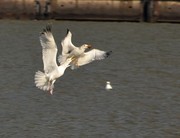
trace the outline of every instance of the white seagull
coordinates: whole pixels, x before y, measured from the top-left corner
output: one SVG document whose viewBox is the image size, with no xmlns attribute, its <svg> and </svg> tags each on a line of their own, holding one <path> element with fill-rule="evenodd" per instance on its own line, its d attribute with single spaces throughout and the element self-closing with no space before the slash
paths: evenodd
<svg viewBox="0 0 180 138">
<path fill-rule="evenodd" d="M 109 56 L 112 52 L 113 51 L 108 51 L 108 52 L 96 49 L 93 49 L 87 52 L 85 52 L 86 49 L 91 48 L 91 46 L 86 44 L 82 45 L 81 47 L 77 47 L 72 44 L 72 34 L 68 28 L 65 38 L 64 38 L 61 43 L 62 47 L 62 55 L 60 55 L 58 59 L 60 64 L 63 64 L 66 60 L 68 58 L 72 56 L 74 56 L 73 60 L 70 65 L 71 65 L 71 69 L 75 69 L 79 67 L 80 66 L 87 64 L 95 60 L 100 60 L 104 59 Z"/>
<path fill-rule="evenodd" d="M 72 58 L 67 58 L 67 59 L 64 63 L 59 66 L 58 66 L 56 61 L 57 51 L 58 51 L 57 48 L 56 44 L 54 40 L 54 38 L 51 31 L 51 26 L 49 25 L 47 25 L 45 29 L 41 32 L 40 37 L 40 41 L 42 48 L 42 58 L 44 66 L 44 73 L 40 71 L 37 71 L 35 74 L 35 81 L 36 87 L 45 91 L 49 91 L 51 95 L 52 93 L 53 95 L 54 82 L 55 84 L 56 79 L 60 77 L 64 74 L 65 70 L 69 65 L 69 64 L 72 60 Z"/>
<path fill-rule="evenodd" d="M 108 90 L 112 89 L 112 87 L 109 81 L 108 82 L 107 80 L 105 89 Z"/>
<path fill-rule="evenodd" d="M 58 59 L 59 59 L 60 64 L 63 64 L 66 60 L 68 58 L 72 56 L 74 56 L 74 59 L 77 59 L 80 55 L 84 53 L 86 49 L 90 49 L 91 47 L 91 45 L 85 44 L 84 44 L 79 47 L 77 47 L 73 45 L 71 40 L 72 38 L 72 33 L 68 30 L 70 29 L 67 29 L 67 33 L 65 37 L 61 42 L 62 48 L 62 55 L 60 55 Z"/>
</svg>

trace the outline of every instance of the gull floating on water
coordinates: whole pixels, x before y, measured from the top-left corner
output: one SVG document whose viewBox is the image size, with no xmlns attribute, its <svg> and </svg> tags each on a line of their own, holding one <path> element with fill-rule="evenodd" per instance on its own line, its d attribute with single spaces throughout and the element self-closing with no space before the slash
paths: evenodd
<svg viewBox="0 0 180 138">
<path fill-rule="evenodd" d="M 112 87 L 109 81 L 108 82 L 107 80 L 105 89 L 108 90 L 112 89 Z"/>
<path fill-rule="evenodd" d="M 51 25 L 47 25 L 46 27 L 40 35 L 40 41 L 42 48 L 42 58 L 44 66 L 44 73 L 40 71 L 37 71 L 35 74 L 35 81 L 36 87 L 45 91 L 49 91 L 51 95 L 52 93 L 53 95 L 54 82 L 55 84 L 56 79 L 60 77 L 64 74 L 65 70 L 69 65 L 73 58 L 67 58 L 67 59 L 64 63 L 59 66 L 58 66 L 56 61 L 57 51 L 58 51 L 57 48 L 56 44 L 54 40 L 54 38 L 51 31 Z"/>
<path fill-rule="evenodd" d="M 58 59 L 60 64 L 63 64 L 66 60 L 68 58 L 72 56 L 74 56 L 73 60 L 70 65 L 71 65 L 71 69 L 75 69 L 79 67 L 80 66 L 90 63 L 93 61 L 97 60 L 101 60 L 107 58 L 112 52 L 113 51 L 108 51 L 108 52 L 97 49 L 93 49 L 87 52 L 85 52 L 86 49 L 91 48 L 91 46 L 87 44 L 85 44 L 79 47 L 74 46 L 72 43 L 72 34 L 68 28 L 65 38 L 64 38 L 61 43 L 62 47 L 62 55 L 60 55 Z"/>
</svg>

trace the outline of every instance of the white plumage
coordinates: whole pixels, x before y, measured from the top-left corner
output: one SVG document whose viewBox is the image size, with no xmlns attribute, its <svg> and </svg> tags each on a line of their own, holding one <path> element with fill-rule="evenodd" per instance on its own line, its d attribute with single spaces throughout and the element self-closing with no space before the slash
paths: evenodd
<svg viewBox="0 0 180 138">
<path fill-rule="evenodd" d="M 67 34 L 61 43 L 62 47 L 62 53 L 59 57 L 58 59 L 60 64 L 60 66 L 58 66 L 56 61 L 57 55 L 57 51 L 58 51 L 53 35 L 51 31 L 51 26 L 47 25 L 40 35 L 40 41 L 42 48 L 42 57 L 44 68 L 44 72 L 38 70 L 35 74 L 35 78 L 34 78 L 36 86 L 37 87 L 42 90 L 51 92 L 49 93 L 53 95 L 54 84 L 57 78 L 61 77 L 64 73 L 67 67 L 71 66 L 72 70 L 80 66 L 90 63 L 95 60 L 101 60 L 106 58 L 110 55 L 112 51 L 108 52 L 96 49 L 93 49 L 87 52 L 84 51 L 92 46 L 85 44 L 79 47 L 74 46 L 71 41 L 72 37 L 72 34 L 68 29 Z M 112 88 L 109 82 L 106 87 L 108 89 L 112 89 Z"/>
<path fill-rule="evenodd" d="M 65 37 L 61 42 L 62 48 L 62 55 L 59 56 L 59 63 L 62 64 L 66 61 L 66 59 L 73 56 L 73 58 L 74 60 L 81 56 L 85 51 L 87 49 L 91 48 L 91 45 L 85 44 L 81 45 L 83 46 L 77 47 L 73 45 L 71 40 L 72 38 L 72 33 L 68 30 L 67 29 L 67 33 Z"/>
<path fill-rule="evenodd" d="M 111 90 L 112 88 L 112 87 L 109 81 L 108 82 L 107 80 L 105 89 L 107 90 Z"/>
<path fill-rule="evenodd" d="M 43 31 L 40 36 L 40 41 L 42 48 L 42 57 L 44 68 L 44 73 L 40 71 L 36 72 L 35 75 L 35 83 L 38 88 L 44 90 L 44 91 L 48 91 L 52 94 L 53 92 L 54 84 L 57 78 L 61 77 L 64 73 L 65 69 L 69 66 L 69 63 L 73 60 L 70 58 L 68 58 L 64 63 L 59 66 L 57 64 L 56 60 L 57 52 L 58 50 L 51 31 L 51 26 L 49 25 L 47 25 L 45 29 Z"/>
<path fill-rule="evenodd" d="M 71 69 L 74 69 L 79 67 L 80 66 L 90 63 L 95 60 L 100 60 L 104 59 L 110 55 L 112 51 L 110 51 L 108 52 L 96 49 L 93 49 L 87 52 L 84 51 L 92 46 L 85 44 L 80 47 L 77 47 L 72 44 L 72 34 L 68 29 L 67 34 L 64 39 L 63 39 L 61 43 L 62 47 L 62 53 L 59 57 L 58 59 L 61 65 L 68 57 L 74 56 L 74 58 L 70 65 L 71 65 Z"/>
</svg>

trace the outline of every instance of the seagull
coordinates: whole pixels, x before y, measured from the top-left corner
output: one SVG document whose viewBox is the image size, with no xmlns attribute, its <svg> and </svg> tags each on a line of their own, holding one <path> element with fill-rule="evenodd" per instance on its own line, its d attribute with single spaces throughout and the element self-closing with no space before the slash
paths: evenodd
<svg viewBox="0 0 180 138">
<path fill-rule="evenodd" d="M 72 38 L 72 34 L 69 29 L 67 29 L 67 33 L 65 37 L 61 42 L 62 48 L 62 55 L 60 55 L 58 59 L 60 64 L 63 64 L 66 60 L 68 58 L 73 56 L 74 57 L 74 61 L 84 53 L 86 49 L 90 49 L 91 47 L 92 46 L 88 44 L 84 44 L 79 47 L 77 47 L 73 45 L 71 40 Z"/>
<path fill-rule="evenodd" d="M 61 77 L 64 73 L 67 67 L 69 67 L 69 63 L 72 62 L 73 58 L 73 57 L 67 59 L 64 63 L 59 66 L 58 66 L 56 61 L 57 51 L 58 51 L 57 48 L 54 38 L 51 31 L 51 25 L 48 24 L 45 29 L 44 28 L 40 35 L 40 41 L 42 48 L 42 57 L 44 68 L 44 72 L 38 71 L 35 74 L 35 79 L 34 77 L 36 87 L 37 87 L 42 90 L 47 91 L 49 91 L 52 96 L 53 92 L 54 84 L 57 78 Z"/>
<path fill-rule="evenodd" d="M 108 52 L 97 49 L 93 49 L 87 52 L 85 52 L 86 49 L 90 49 L 91 47 L 91 45 L 85 44 L 80 47 L 77 47 L 72 44 L 72 34 L 69 29 L 67 29 L 67 33 L 65 37 L 62 41 L 61 43 L 62 47 L 62 55 L 60 55 L 58 59 L 60 64 L 63 64 L 66 59 L 72 56 L 74 56 L 73 61 L 70 63 L 71 69 L 75 69 L 79 67 L 80 66 L 85 65 L 92 62 L 92 61 L 97 60 L 101 60 L 107 58 L 112 52 L 113 51 L 108 51 Z"/>
<path fill-rule="evenodd" d="M 105 89 L 108 90 L 112 89 L 112 87 L 109 81 L 108 82 L 107 80 Z"/>
</svg>

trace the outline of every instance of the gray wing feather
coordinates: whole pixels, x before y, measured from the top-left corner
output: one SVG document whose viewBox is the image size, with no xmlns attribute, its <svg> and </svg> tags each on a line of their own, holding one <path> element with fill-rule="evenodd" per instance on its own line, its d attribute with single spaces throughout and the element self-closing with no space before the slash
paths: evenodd
<svg viewBox="0 0 180 138">
<path fill-rule="evenodd" d="M 61 42 L 62 48 L 62 55 L 68 54 L 75 48 L 76 48 L 72 43 L 72 34 L 69 30 L 68 28 L 67 33 L 65 37 Z"/>
<path fill-rule="evenodd" d="M 78 58 L 78 65 L 80 66 L 90 63 L 95 60 L 100 60 L 104 59 L 109 56 L 112 51 L 110 51 L 108 52 L 96 49 L 94 49 L 88 52 L 84 53 L 84 55 Z"/>
<path fill-rule="evenodd" d="M 57 53 L 57 47 L 55 42 L 54 39 L 53 35 L 51 31 L 51 26 L 49 25 L 47 25 L 45 29 L 43 31 L 40 36 L 40 41 L 42 48 L 42 56 L 44 67 L 44 71 L 47 73 L 51 71 L 55 68 L 57 67 L 56 59 Z"/>
</svg>

